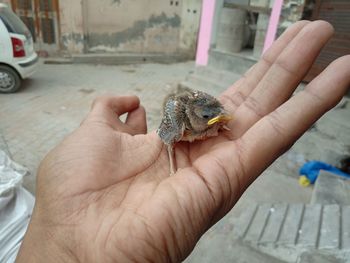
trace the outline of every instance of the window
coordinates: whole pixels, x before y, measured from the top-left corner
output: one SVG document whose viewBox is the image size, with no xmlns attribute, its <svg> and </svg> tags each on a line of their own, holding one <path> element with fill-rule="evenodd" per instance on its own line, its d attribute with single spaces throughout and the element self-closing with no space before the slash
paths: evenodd
<svg viewBox="0 0 350 263">
<path fill-rule="evenodd" d="M 21 34 L 26 36 L 29 37 L 30 35 L 30 33 L 25 25 L 20 19 L 20 18 L 15 15 L 10 9 L 6 8 L 0 7 L 0 17 L 1 19 L 4 23 L 8 31 L 11 33 Z"/>
</svg>

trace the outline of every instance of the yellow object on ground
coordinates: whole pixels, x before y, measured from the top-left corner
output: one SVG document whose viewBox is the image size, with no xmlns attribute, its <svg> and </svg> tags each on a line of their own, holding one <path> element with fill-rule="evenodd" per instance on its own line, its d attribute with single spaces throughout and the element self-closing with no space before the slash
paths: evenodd
<svg viewBox="0 0 350 263">
<path fill-rule="evenodd" d="M 300 176 L 299 179 L 299 184 L 304 187 L 308 187 L 310 184 L 310 180 L 305 176 Z"/>
</svg>

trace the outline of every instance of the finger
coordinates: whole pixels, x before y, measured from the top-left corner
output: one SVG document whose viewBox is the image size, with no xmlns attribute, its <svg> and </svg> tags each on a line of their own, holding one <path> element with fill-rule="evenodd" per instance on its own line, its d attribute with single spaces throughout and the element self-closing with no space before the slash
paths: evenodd
<svg viewBox="0 0 350 263">
<path fill-rule="evenodd" d="M 271 163 L 283 153 L 316 121 L 326 112 L 336 105 L 341 99 L 347 90 L 350 84 L 350 56 L 345 56 L 335 61 L 307 86 L 305 90 L 300 92 L 269 115 L 262 119 L 247 132 L 238 142 L 240 146 L 241 160 L 245 177 L 241 178 L 241 182 L 245 181 L 246 187 L 250 183 Z"/>
<path fill-rule="evenodd" d="M 232 122 L 230 127 L 234 132 L 234 138 L 238 138 L 255 123 L 264 116 L 274 110 L 289 98 L 312 65 L 317 56 L 323 47 L 331 37 L 333 33 L 333 28 L 329 23 L 322 21 L 317 21 L 309 24 L 302 29 L 299 33 L 282 52 L 271 66 L 268 71 L 251 94 L 247 98 L 239 107 L 235 113 L 235 122 Z"/>
<path fill-rule="evenodd" d="M 137 96 L 103 96 L 96 99 L 93 103 L 91 112 L 88 117 L 89 121 L 101 122 L 110 126 L 114 129 L 120 131 L 125 131 L 125 125 L 118 117 L 128 112 L 131 112 L 138 108 L 140 102 Z"/>
<path fill-rule="evenodd" d="M 131 134 L 135 135 L 138 134 L 146 134 L 147 132 L 146 113 L 144 107 L 140 106 L 140 107 L 133 111 L 128 113 L 128 114 L 125 124 L 130 128 L 131 132 Z"/>
<path fill-rule="evenodd" d="M 138 97 L 136 96 L 102 96 L 94 100 L 92 107 L 92 111 L 97 110 L 108 111 L 113 113 L 113 115 L 118 114 L 116 115 L 120 116 L 135 109 L 139 106 L 140 102 Z"/>
<path fill-rule="evenodd" d="M 190 214 L 199 217 L 188 221 L 193 222 L 209 221 L 201 224 L 210 226 L 231 209 L 243 192 L 256 178 L 265 169 L 286 149 L 291 145 L 320 117 L 339 102 L 350 83 L 350 56 L 339 59 L 330 65 L 322 74 L 309 84 L 305 91 L 299 93 L 281 106 L 277 110 L 259 121 L 240 139 L 229 143 L 223 143 L 214 148 L 209 152 L 193 162 L 193 168 L 186 168 L 179 170 L 176 176 L 168 178 L 173 181 L 173 188 L 179 197 L 185 196 L 184 192 L 190 193 L 190 197 L 193 202 L 186 202 L 180 203 L 185 211 L 192 210 Z"/>
<path fill-rule="evenodd" d="M 261 60 L 245 73 L 243 77 L 221 95 L 220 99 L 223 103 L 226 109 L 231 112 L 234 112 L 254 89 L 280 54 L 305 26 L 311 22 L 308 21 L 299 21 L 288 28 L 273 44 L 264 54 Z"/>
</svg>

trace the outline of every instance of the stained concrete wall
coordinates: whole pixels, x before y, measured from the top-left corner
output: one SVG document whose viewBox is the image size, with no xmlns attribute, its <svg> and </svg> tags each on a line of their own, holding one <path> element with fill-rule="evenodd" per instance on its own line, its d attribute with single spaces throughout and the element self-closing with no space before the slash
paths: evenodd
<svg viewBox="0 0 350 263">
<path fill-rule="evenodd" d="M 201 7 L 201 0 L 173 0 L 169 1 L 159 0 L 103 0 L 99 1 L 91 0 L 74 1 L 64 0 L 60 0 L 61 44 L 63 49 L 67 50 L 70 54 L 88 52 L 114 52 L 137 53 L 163 53 L 167 54 L 184 53 L 194 57 L 197 41 L 197 36 L 199 28 Z"/>
<path fill-rule="evenodd" d="M 185 50 L 189 52 L 194 55 L 196 51 L 197 45 L 198 34 L 201 16 L 202 0 L 181 0 L 181 7 L 182 11 L 181 16 L 181 23 L 179 45 L 180 49 Z"/>
<path fill-rule="evenodd" d="M 60 44 L 62 49 L 67 51 L 70 53 L 83 53 L 84 49 L 84 29 L 83 8 L 82 1 L 60 0 L 59 5 L 60 28 L 61 34 Z"/>
<path fill-rule="evenodd" d="M 83 0 L 77 1 L 63 0 L 59 0 L 59 25 L 60 39 L 58 45 L 54 50 L 61 50 L 65 51 L 69 54 L 78 54 L 86 52 L 114 52 L 137 53 L 151 53 L 172 54 L 177 53 L 186 54 L 190 57 L 194 57 L 196 49 L 200 20 L 202 0 L 102 0 L 98 1 L 94 0 Z M 10 4 L 11 0 L 0 0 L 0 3 L 5 3 Z"/>
<path fill-rule="evenodd" d="M 103 0 L 99 1 L 91 0 L 85 0 L 86 5 L 86 24 L 88 37 L 87 42 L 89 51 L 102 51 L 135 52 L 162 52 L 169 53 L 176 52 L 178 48 L 181 22 L 180 13 L 181 15 L 181 6 L 179 1 L 149 0 L 136 0 L 132 1 L 126 0 Z"/>
</svg>

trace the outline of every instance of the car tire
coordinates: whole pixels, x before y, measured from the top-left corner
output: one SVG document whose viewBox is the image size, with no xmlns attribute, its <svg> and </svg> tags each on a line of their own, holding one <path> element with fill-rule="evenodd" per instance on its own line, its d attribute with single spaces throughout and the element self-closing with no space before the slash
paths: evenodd
<svg viewBox="0 0 350 263">
<path fill-rule="evenodd" d="M 16 71 L 10 67 L 5 65 L 0 65 L 0 93 L 13 93 L 19 90 L 22 81 L 20 77 Z"/>
</svg>

